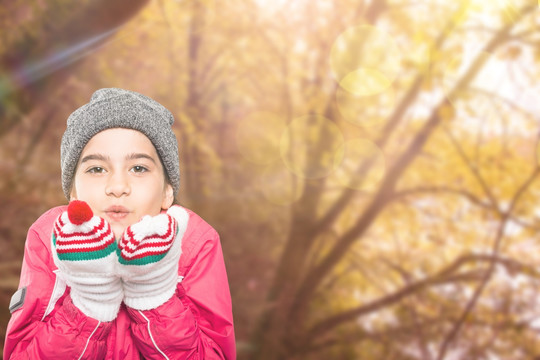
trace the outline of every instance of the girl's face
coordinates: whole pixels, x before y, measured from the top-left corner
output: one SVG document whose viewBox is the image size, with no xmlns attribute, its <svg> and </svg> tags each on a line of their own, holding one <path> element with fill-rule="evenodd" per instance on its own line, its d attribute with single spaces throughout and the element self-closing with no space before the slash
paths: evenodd
<svg viewBox="0 0 540 360">
<path fill-rule="evenodd" d="M 91 138 L 83 150 L 77 166 L 70 198 L 87 202 L 94 213 L 108 221 L 116 237 L 119 238 L 127 227 L 137 222 L 145 215 L 153 216 L 170 207 L 173 201 L 173 190 L 171 185 L 166 182 L 164 170 L 156 150 L 150 140 L 142 133 L 131 129 L 115 128 L 102 131 Z"/>
</svg>

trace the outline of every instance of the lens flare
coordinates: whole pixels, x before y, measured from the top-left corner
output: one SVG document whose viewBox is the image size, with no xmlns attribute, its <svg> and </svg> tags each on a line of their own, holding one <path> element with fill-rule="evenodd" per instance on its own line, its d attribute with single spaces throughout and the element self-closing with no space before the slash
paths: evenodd
<svg viewBox="0 0 540 360">
<path fill-rule="evenodd" d="M 58 51 L 43 59 L 23 65 L 10 74 L 0 79 L 0 96 L 2 97 L 11 91 L 28 85 L 52 73 L 73 63 L 95 51 L 102 41 L 120 29 L 115 28 Z"/>
</svg>

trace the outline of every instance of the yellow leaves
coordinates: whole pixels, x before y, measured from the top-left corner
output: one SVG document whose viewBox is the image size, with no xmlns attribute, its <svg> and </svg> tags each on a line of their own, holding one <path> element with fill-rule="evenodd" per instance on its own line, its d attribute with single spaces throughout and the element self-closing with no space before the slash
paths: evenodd
<svg viewBox="0 0 540 360">
<path fill-rule="evenodd" d="M 515 60 L 521 56 L 522 52 L 522 48 L 518 46 L 509 46 L 505 51 L 500 57 L 505 60 Z"/>
<path fill-rule="evenodd" d="M 355 189 L 329 228 L 314 236 L 313 264 L 318 264 L 349 229 L 356 227 L 385 179 L 397 182 L 396 197 L 388 190 L 389 201 L 328 275 L 308 317 L 321 317 L 389 295 L 412 281 L 431 276 L 465 252 L 485 252 L 490 249 L 501 218 L 491 201 L 490 196 L 504 209 L 537 162 L 535 137 L 538 132 L 537 116 L 526 116 L 517 108 L 536 103 L 536 95 L 525 101 L 516 101 L 526 87 L 533 93 L 540 53 L 527 64 L 528 50 L 516 41 L 497 52 L 481 54 L 481 71 L 470 81 L 460 83 L 478 53 L 499 27 L 500 2 L 424 1 L 404 5 L 388 2 L 373 26 L 363 24 L 361 16 L 366 10 L 359 1 L 291 2 L 271 17 L 264 7 L 241 1 L 231 3 L 185 0 L 152 2 L 72 75 L 88 94 L 93 87 L 108 84 L 139 90 L 169 104 L 176 118 L 175 132 L 180 142 L 182 164 L 186 168 L 183 176 L 198 185 L 194 198 L 204 195 L 208 212 L 219 219 L 217 226 L 233 229 L 225 233 L 224 251 L 255 263 L 252 276 L 261 284 L 271 277 L 291 227 L 312 232 L 318 221 L 290 224 L 299 197 L 315 192 L 313 213 L 320 217 L 331 209 L 344 190 Z M 476 284 L 468 282 L 433 288 L 351 324 L 356 329 L 392 330 L 392 325 L 408 326 L 412 310 L 424 321 L 457 316 Z M 540 184 L 535 182 L 516 207 L 516 222 L 509 228 L 503 250 L 512 256 L 537 262 L 538 231 L 519 224 L 539 222 Z M 404 174 L 390 180 L 388 170 L 397 166 L 433 111 L 441 120 Z M 360 351 L 365 359 L 394 358 L 373 348 Z M 488 319 L 490 303 L 479 305 L 482 313 L 470 317 L 469 322 Z M 423 82 L 418 94 L 410 87 L 420 75 Z M 428 333 L 428 339 L 440 339 L 441 322 L 438 334 Z M 301 9 L 319 8 L 312 17 Z M 71 95 L 70 101 L 86 99 L 78 93 Z M 474 264 L 463 268 L 470 271 L 482 265 Z M 495 287 L 502 288 L 500 276 Z"/>
<path fill-rule="evenodd" d="M 447 102 L 446 102 L 440 106 L 437 110 L 437 114 L 443 123 L 451 120 L 455 117 L 455 111 L 454 107 L 451 103 Z"/>
</svg>

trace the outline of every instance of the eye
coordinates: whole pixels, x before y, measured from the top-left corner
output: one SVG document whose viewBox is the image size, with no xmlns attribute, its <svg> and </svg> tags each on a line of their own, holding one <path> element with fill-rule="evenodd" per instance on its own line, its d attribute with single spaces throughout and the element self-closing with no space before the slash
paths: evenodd
<svg viewBox="0 0 540 360">
<path fill-rule="evenodd" d="M 136 173 L 143 173 L 148 171 L 149 170 L 145 167 L 140 165 L 135 165 L 137 166 L 133 166 L 131 170 L 132 171 Z"/>
<path fill-rule="evenodd" d="M 95 166 L 97 167 L 93 167 L 87 170 L 87 173 L 96 174 L 104 173 L 105 171 L 105 169 L 101 167 Z"/>
</svg>

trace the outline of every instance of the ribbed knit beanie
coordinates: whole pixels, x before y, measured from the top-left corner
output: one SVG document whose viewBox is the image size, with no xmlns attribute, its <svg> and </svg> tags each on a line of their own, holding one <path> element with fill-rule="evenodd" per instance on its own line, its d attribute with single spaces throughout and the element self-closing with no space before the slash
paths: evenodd
<svg viewBox="0 0 540 360">
<path fill-rule="evenodd" d="M 180 182 L 178 148 L 177 140 L 172 130 L 174 119 L 170 111 L 156 101 L 136 92 L 115 88 L 106 88 L 95 91 L 89 102 L 73 112 L 68 118 L 66 130 L 62 138 L 61 147 L 62 186 L 65 196 L 69 200 L 73 180 L 78 162 L 83 149 L 92 137 L 103 130 L 114 128 L 125 128 L 139 131 L 148 137 L 153 144 L 164 166 L 165 171 L 176 195 L 178 191 Z"/>
</svg>

